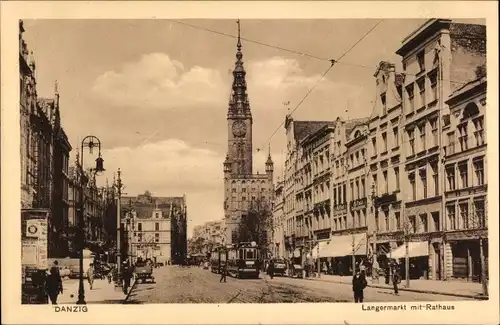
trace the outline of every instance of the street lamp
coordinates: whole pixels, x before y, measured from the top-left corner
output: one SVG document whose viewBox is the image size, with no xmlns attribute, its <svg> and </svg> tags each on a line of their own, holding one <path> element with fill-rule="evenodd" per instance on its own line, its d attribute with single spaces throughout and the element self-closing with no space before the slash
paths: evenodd
<svg viewBox="0 0 500 325">
<path fill-rule="evenodd" d="M 86 304 L 85 300 L 84 283 L 83 272 L 84 274 L 83 258 L 83 254 L 85 239 L 85 230 L 84 213 L 85 201 L 84 188 L 87 182 L 84 170 L 84 147 L 89 148 L 89 153 L 92 154 L 95 147 L 98 147 L 98 157 L 96 160 L 96 167 L 90 170 L 95 174 L 104 171 L 103 163 L 104 161 L 101 155 L 101 142 L 97 137 L 89 135 L 89 136 L 84 137 L 81 143 L 81 157 L 80 168 L 81 176 L 80 181 L 81 185 L 80 198 L 80 214 L 79 218 L 80 238 L 79 274 L 79 287 L 77 304 Z"/>
</svg>

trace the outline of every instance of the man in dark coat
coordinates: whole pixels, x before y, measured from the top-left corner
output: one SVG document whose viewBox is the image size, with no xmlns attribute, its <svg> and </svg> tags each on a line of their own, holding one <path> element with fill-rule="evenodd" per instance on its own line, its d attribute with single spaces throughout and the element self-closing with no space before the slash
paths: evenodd
<svg viewBox="0 0 500 325">
<path fill-rule="evenodd" d="M 124 261 L 122 266 L 123 274 L 122 272 L 123 284 L 123 290 L 124 294 L 127 294 L 128 292 L 128 288 L 130 287 L 132 275 L 133 272 L 132 267 L 130 267 L 126 261 Z"/>
<path fill-rule="evenodd" d="M 268 273 L 271 279 L 273 279 L 274 275 L 274 267 L 275 269 L 274 259 L 272 259 L 269 261 L 268 268 Z"/>
<path fill-rule="evenodd" d="M 357 269 L 353 277 L 352 283 L 354 295 L 354 299 L 356 303 L 360 302 L 361 303 L 363 302 L 364 296 L 364 289 L 366 288 L 367 284 L 366 276 L 364 272 Z"/>
<path fill-rule="evenodd" d="M 221 274 L 220 283 L 224 282 L 225 284 L 226 282 L 227 270 L 227 266 L 228 265 L 224 264 L 221 266 L 220 273 Z"/>
<path fill-rule="evenodd" d="M 393 283 L 394 293 L 395 295 L 399 295 L 398 290 L 398 286 L 401 280 L 401 278 L 399 268 L 397 264 L 395 263 L 393 267 L 392 281 Z"/>
<path fill-rule="evenodd" d="M 60 274 L 58 265 L 58 261 L 54 261 L 54 263 L 50 270 L 50 272 L 47 278 L 46 284 L 47 292 L 48 295 L 52 304 L 57 306 L 57 298 L 60 292 L 62 295 L 63 291 L 62 280 Z"/>
</svg>

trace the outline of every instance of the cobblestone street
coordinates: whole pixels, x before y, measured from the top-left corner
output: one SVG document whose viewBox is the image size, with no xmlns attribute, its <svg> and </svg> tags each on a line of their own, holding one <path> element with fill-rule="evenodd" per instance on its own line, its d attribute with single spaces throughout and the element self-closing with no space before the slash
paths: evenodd
<svg viewBox="0 0 500 325">
<path fill-rule="evenodd" d="M 155 303 L 281 303 L 304 302 L 353 302 L 352 286 L 346 284 L 281 277 L 276 277 L 272 280 L 267 276 L 261 274 L 260 279 L 238 279 L 227 277 L 227 283 L 219 283 L 220 276 L 207 270 L 196 267 L 185 267 L 171 266 L 160 268 L 155 270 L 156 283 L 138 284 L 131 294 L 127 302 L 132 304 Z M 392 290 L 367 287 L 365 291 L 365 302 L 383 302 L 396 301 L 400 302 L 421 301 L 441 301 L 462 300 L 466 298 L 410 292 L 402 292 L 397 296 L 393 294 Z"/>
</svg>

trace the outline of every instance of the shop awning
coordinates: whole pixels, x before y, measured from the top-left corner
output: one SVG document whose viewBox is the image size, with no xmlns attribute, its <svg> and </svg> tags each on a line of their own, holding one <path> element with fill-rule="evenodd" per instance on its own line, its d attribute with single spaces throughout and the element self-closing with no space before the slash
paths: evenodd
<svg viewBox="0 0 500 325">
<path fill-rule="evenodd" d="M 319 250 L 319 256 L 321 257 L 325 257 L 323 255 L 329 243 L 329 241 L 321 241 L 315 245 L 311 252 L 312 252 L 312 257 L 317 259 L 318 253 Z"/>
<path fill-rule="evenodd" d="M 321 242 L 312 250 L 313 258 L 317 258 L 319 253 L 319 258 L 328 257 L 342 257 L 352 255 L 354 250 L 354 255 L 366 255 L 367 243 L 367 238 L 366 233 L 362 233 L 358 234 L 337 236 L 333 236 L 329 241 Z"/>
<path fill-rule="evenodd" d="M 408 245 L 409 257 L 414 257 L 427 256 L 429 255 L 428 246 L 428 242 L 409 242 Z M 396 259 L 405 258 L 406 254 L 406 249 L 405 244 L 404 244 L 391 251 L 388 255 L 389 258 Z"/>
</svg>

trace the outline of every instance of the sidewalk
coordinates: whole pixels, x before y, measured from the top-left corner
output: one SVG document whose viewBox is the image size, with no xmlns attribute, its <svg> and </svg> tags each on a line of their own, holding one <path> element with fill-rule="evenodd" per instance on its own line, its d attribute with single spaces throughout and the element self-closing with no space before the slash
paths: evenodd
<svg viewBox="0 0 500 325">
<path fill-rule="evenodd" d="M 87 304 L 104 304 L 121 303 L 125 301 L 127 297 L 123 292 L 121 288 L 115 288 L 114 282 L 110 283 L 106 280 L 95 279 L 93 286 L 93 289 L 91 290 L 88 282 L 85 278 L 84 282 L 85 286 L 85 300 Z M 79 280 L 67 280 L 63 282 L 63 294 L 58 297 L 58 304 L 76 304 L 78 297 Z"/>
<path fill-rule="evenodd" d="M 405 291 L 436 294 L 487 300 L 489 297 L 482 294 L 482 287 L 481 283 L 453 281 L 423 280 L 418 279 L 416 280 L 410 280 L 410 288 L 405 288 L 405 280 L 403 280 L 399 286 L 399 291 Z M 315 277 L 307 278 L 307 280 L 320 281 L 352 285 L 352 277 L 350 276 L 327 275 L 321 274 L 320 278 Z M 373 288 L 392 289 L 394 286 L 385 284 L 385 279 L 380 276 L 378 283 L 372 283 L 372 279 L 368 277 L 368 286 Z"/>
</svg>

